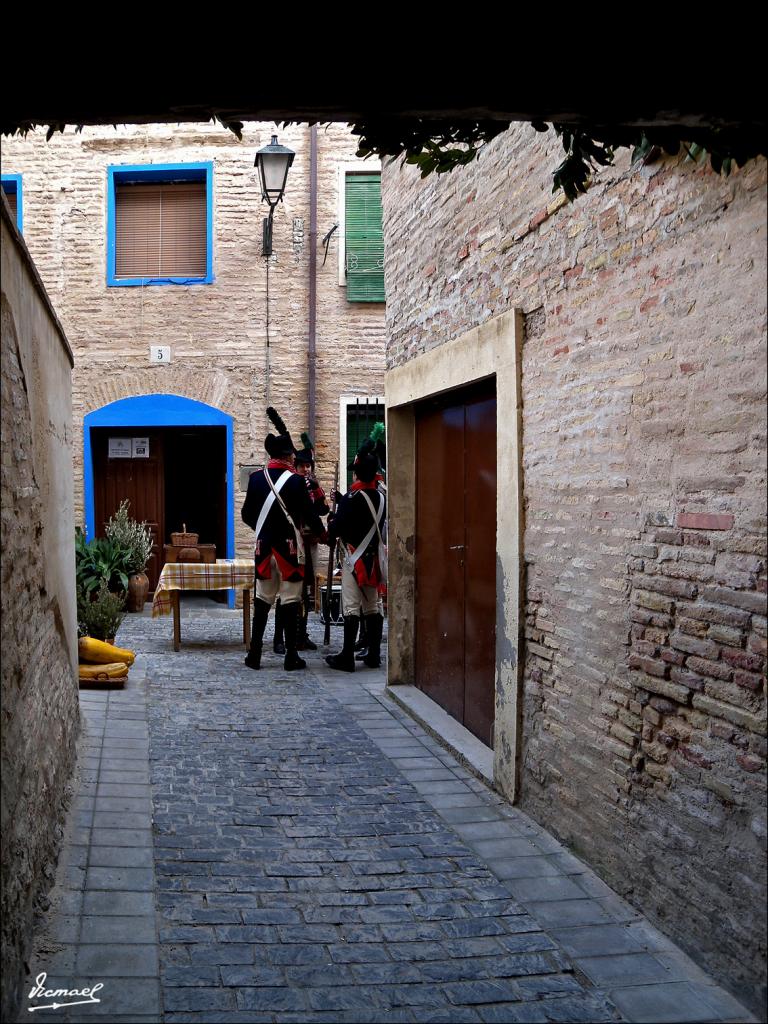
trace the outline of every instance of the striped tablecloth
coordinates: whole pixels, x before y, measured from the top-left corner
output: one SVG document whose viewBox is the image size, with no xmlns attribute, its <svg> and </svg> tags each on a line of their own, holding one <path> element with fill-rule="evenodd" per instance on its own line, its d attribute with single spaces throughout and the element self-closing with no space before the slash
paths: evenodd
<svg viewBox="0 0 768 1024">
<path fill-rule="evenodd" d="M 254 561 L 249 559 L 225 559 L 210 563 L 166 563 L 163 568 L 154 595 L 152 609 L 152 618 L 170 614 L 172 610 L 171 590 L 198 591 L 233 589 L 237 590 L 253 588 L 254 582 Z"/>
</svg>

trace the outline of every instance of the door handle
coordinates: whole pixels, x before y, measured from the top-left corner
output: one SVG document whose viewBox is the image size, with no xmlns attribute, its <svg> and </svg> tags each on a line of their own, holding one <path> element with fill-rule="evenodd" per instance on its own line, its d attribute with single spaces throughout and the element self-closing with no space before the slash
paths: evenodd
<svg viewBox="0 0 768 1024">
<path fill-rule="evenodd" d="M 466 545 L 460 544 L 456 545 L 449 546 L 449 550 L 464 550 L 465 546 Z"/>
</svg>

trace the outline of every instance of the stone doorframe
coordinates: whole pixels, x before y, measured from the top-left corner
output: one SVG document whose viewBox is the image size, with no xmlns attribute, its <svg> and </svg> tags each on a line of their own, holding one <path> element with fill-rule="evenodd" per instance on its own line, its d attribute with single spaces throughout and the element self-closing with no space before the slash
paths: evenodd
<svg viewBox="0 0 768 1024">
<path fill-rule="evenodd" d="M 388 589 L 389 639 L 388 685 L 415 684 L 415 557 L 416 497 L 415 402 L 492 377 L 496 378 L 497 420 L 503 427 L 497 431 L 496 634 L 495 724 L 494 733 L 494 785 L 512 802 L 518 795 L 521 707 L 521 646 L 522 628 L 521 599 L 522 557 L 521 361 L 523 331 L 523 315 L 516 310 L 501 315 L 386 373 L 387 459 L 389 567 Z"/>
</svg>

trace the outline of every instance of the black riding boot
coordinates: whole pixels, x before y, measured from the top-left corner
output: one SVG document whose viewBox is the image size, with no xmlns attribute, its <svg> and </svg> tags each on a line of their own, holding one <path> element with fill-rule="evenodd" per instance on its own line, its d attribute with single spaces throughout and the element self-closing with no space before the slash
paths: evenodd
<svg viewBox="0 0 768 1024">
<path fill-rule="evenodd" d="M 354 649 L 359 652 L 357 656 L 358 663 L 364 656 L 368 648 L 368 624 L 366 621 L 369 615 L 360 615 L 360 638 L 354 646 Z"/>
<path fill-rule="evenodd" d="M 378 613 L 374 613 L 365 617 L 367 621 L 368 647 L 367 655 L 362 660 L 367 667 L 379 668 L 381 663 L 380 652 L 383 627 L 383 616 Z"/>
<path fill-rule="evenodd" d="M 248 653 L 244 660 L 247 667 L 254 669 L 260 669 L 260 662 L 262 650 L 263 636 L 271 605 L 254 596 L 254 607 L 250 646 Z"/>
<path fill-rule="evenodd" d="M 351 672 L 355 672 L 354 646 L 359 624 L 359 616 L 344 616 L 344 642 L 342 651 L 338 654 L 326 656 L 326 662 L 330 667 L 341 670 Z"/>
<path fill-rule="evenodd" d="M 367 616 L 360 617 L 359 640 L 355 643 L 356 660 L 363 660 L 367 653 L 368 649 Z"/>
<path fill-rule="evenodd" d="M 275 622 L 273 642 L 273 649 L 274 653 L 284 655 L 287 650 L 283 641 L 284 629 L 282 601 L 278 598 L 275 605 Z"/>
<path fill-rule="evenodd" d="M 308 609 L 300 606 L 300 613 L 298 619 L 298 650 L 317 650 L 317 646 L 311 639 L 308 634 Z"/>
<path fill-rule="evenodd" d="M 306 668 L 306 662 L 298 656 L 297 647 L 298 621 L 300 608 L 298 602 L 293 602 L 283 605 L 281 615 L 282 613 L 286 647 L 286 652 L 284 662 L 284 670 L 291 671 Z"/>
</svg>

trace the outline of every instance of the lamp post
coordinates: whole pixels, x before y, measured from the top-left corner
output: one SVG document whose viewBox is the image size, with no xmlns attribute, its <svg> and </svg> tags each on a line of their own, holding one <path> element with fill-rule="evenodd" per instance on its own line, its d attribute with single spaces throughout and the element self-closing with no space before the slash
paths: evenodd
<svg viewBox="0 0 768 1024">
<path fill-rule="evenodd" d="M 254 165 L 258 168 L 262 192 L 262 200 L 268 203 L 270 209 L 269 216 L 263 220 L 263 248 L 262 255 L 269 257 L 272 253 L 272 227 L 274 208 L 283 198 L 288 172 L 296 154 L 288 148 L 278 144 L 277 136 L 273 134 L 271 143 L 258 151 L 256 155 Z"/>
</svg>

